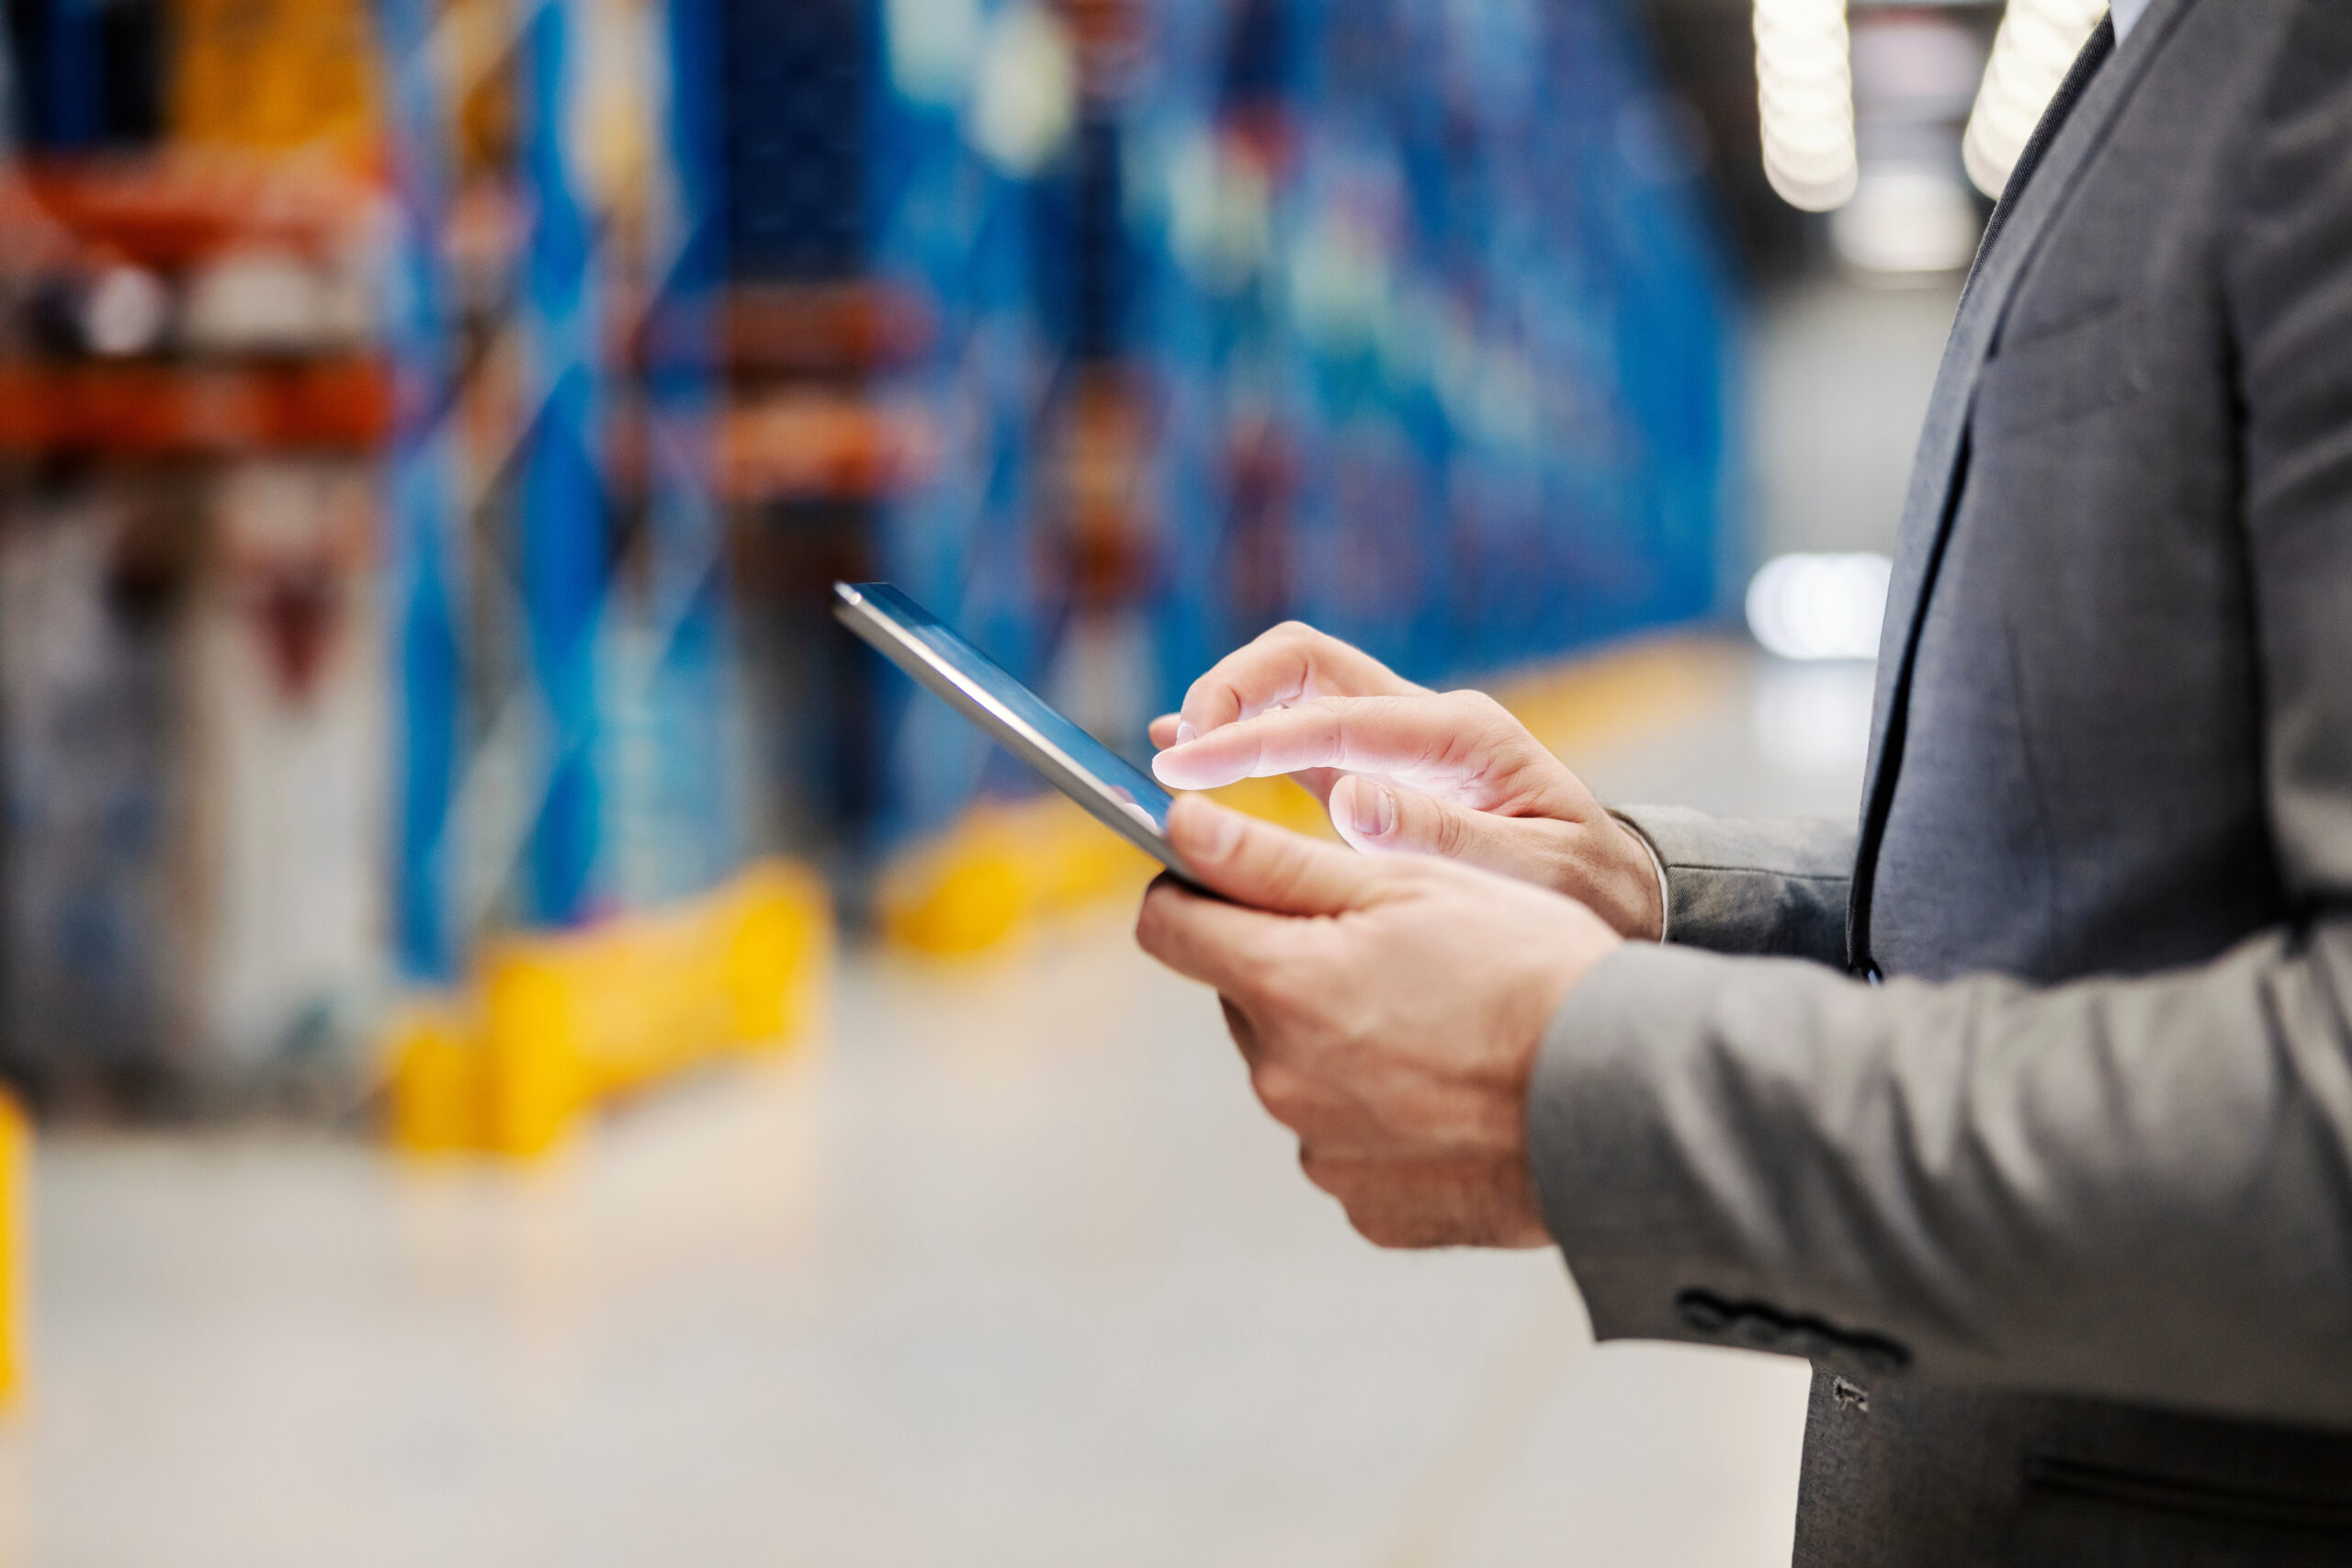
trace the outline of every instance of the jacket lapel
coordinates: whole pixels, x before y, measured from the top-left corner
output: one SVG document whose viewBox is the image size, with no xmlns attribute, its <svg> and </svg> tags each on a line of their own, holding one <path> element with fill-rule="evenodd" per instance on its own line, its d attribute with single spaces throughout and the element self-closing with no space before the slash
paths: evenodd
<svg viewBox="0 0 2352 1568">
<path fill-rule="evenodd" d="M 1899 768 L 1918 631 L 1947 539 L 1966 464 L 1970 412 L 1976 383 L 2013 290 L 2052 219 L 2063 208 L 2087 163 L 2178 17 L 2195 0 L 2156 0 L 2137 28 L 2142 35 L 2112 70 L 2103 68 L 2116 50 L 2111 22 L 2103 17 L 2038 125 L 1996 208 L 1965 287 L 1927 416 L 1898 536 L 1882 640 L 1858 856 L 1849 916 L 1849 960 L 1857 970 L 1869 967 L 1868 922 L 1878 849 Z"/>
</svg>

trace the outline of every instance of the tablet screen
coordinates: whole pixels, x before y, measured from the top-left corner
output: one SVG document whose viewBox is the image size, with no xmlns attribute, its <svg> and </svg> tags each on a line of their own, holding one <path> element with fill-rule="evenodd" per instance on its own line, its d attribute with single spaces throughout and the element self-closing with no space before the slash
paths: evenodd
<svg viewBox="0 0 2352 1568">
<path fill-rule="evenodd" d="M 1023 725 L 1151 824 L 1154 832 L 1164 834 L 1172 796 L 1158 784 L 1049 705 L 940 621 L 893 587 L 881 583 L 860 583 L 854 590 L 863 602 L 892 623 L 956 676 L 968 692 Z"/>
</svg>

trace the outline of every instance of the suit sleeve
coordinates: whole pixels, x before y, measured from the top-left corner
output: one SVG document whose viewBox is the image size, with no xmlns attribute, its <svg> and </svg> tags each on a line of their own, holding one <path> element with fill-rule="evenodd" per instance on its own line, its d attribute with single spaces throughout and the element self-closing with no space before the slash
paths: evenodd
<svg viewBox="0 0 2352 1568">
<path fill-rule="evenodd" d="M 2352 6 L 2305 4 L 2248 140 L 2245 180 L 2218 230 L 2245 425 L 2242 513 L 2256 603 L 2268 809 L 2292 917 L 2200 967 L 2041 988 L 1994 976 L 1871 987 L 1805 964 L 1666 948 L 1622 949 L 1580 983 L 1554 1021 L 1532 1088 L 1530 1137 L 1544 1208 L 1601 1335 L 1712 1341 L 1798 1353 L 1861 1380 L 1897 1377 L 2059 1392 L 2338 1426 L 2352 1423 Z"/>
<path fill-rule="evenodd" d="M 1821 820 L 1762 820 L 1721 818 L 1677 807 L 1631 807 L 1616 808 L 1649 842 L 1666 874 L 1669 942 L 1721 953 L 1794 956 L 1842 967 L 1846 960 L 1848 901 L 1857 839 L 1854 824 Z"/>
</svg>

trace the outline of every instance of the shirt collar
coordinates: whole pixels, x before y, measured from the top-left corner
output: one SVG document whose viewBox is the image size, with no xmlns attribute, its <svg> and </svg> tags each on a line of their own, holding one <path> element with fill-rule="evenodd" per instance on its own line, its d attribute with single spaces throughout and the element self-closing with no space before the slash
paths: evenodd
<svg viewBox="0 0 2352 1568">
<path fill-rule="evenodd" d="M 2150 0 L 2110 0 L 2110 17 L 2119 48 L 2139 21 L 2150 4 Z"/>
</svg>

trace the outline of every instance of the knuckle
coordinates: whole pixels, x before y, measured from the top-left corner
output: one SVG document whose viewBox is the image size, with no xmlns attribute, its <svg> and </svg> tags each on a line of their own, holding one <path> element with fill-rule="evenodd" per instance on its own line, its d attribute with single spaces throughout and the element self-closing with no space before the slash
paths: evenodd
<svg viewBox="0 0 2352 1568">
<path fill-rule="evenodd" d="M 1430 811 L 1431 821 L 1429 837 L 1431 847 L 1439 855 L 1448 858 L 1458 858 L 1469 849 L 1472 837 L 1467 814 L 1433 804 Z"/>
<path fill-rule="evenodd" d="M 1514 741 L 1526 732 L 1516 715 L 1497 699 L 1485 692 L 1472 691 L 1464 694 L 1461 728 L 1465 739 L 1473 739 L 1476 744 L 1489 749 Z"/>
<path fill-rule="evenodd" d="M 1351 743 L 1365 715 L 1363 709 L 1368 698 L 1325 695 L 1289 709 L 1290 732 L 1286 738 L 1295 753 L 1317 760 L 1315 765 L 1345 766 Z"/>
<path fill-rule="evenodd" d="M 1136 943 L 1148 953 L 1157 955 L 1165 934 L 1164 894 L 1158 888 L 1148 891 L 1140 905 L 1136 920 L 1134 933 Z"/>
<path fill-rule="evenodd" d="M 1302 918 L 1285 924 L 1267 945 L 1267 953 L 1277 968 L 1279 978 L 1300 1000 L 1327 1002 L 1349 983 L 1347 963 L 1331 938 L 1331 928 L 1327 921 L 1312 918 Z"/>
<path fill-rule="evenodd" d="M 1349 1007 L 1333 1019 L 1327 1033 L 1328 1048 L 1341 1058 L 1360 1064 L 1377 1050 L 1384 1036 L 1385 1017 L 1378 1010 L 1362 1005 Z M 1366 1084 L 1360 1089 L 1359 1099 L 1371 1100 L 1380 1092 L 1376 1085 Z"/>
<path fill-rule="evenodd" d="M 1289 842 L 1277 840 L 1268 852 L 1262 870 L 1265 886 L 1277 905 L 1287 905 L 1300 891 L 1307 874 L 1306 863 L 1297 846 Z M 1271 950 L 1285 949 L 1296 945 L 1294 938 L 1274 936 L 1271 934 L 1264 945 Z"/>
<path fill-rule="evenodd" d="M 1254 1014 L 1278 1012 L 1287 998 L 1283 993 L 1282 970 L 1277 954 L 1280 943 L 1270 936 L 1238 943 L 1231 953 L 1232 983 L 1227 987 L 1232 998 Z"/>
<path fill-rule="evenodd" d="M 1254 1056 L 1259 1048 L 1257 1032 L 1253 1021 L 1230 997 L 1220 995 L 1219 1001 L 1228 1033 L 1246 1059 Z"/>
<path fill-rule="evenodd" d="M 1499 701 L 1485 691 L 1473 688 L 1465 688 L 1448 694 L 1448 699 L 1466 715 L 1488 721 L 1499 718 L 1509 718 L 1509 712 Z"/>
<path fill-rule="evenodd" d="M 1373 699 L 1385 716 L 1390 717 L 1398 728 L 1427 734 L 1442 733 L 1461 727 L 1463 720 L 1461 709 L 1450 696 L 1434 694 L 1390 694 Z"/>
<path fill-rule="evenodd" d="M 1242 711 L 1247 673 L 1247 649 L 1227 656 L 1189 685 L 1180 710 L 1181 716 L 1200 727 L 1214 728 L 1232 721 Z"/>
<path fill-rule="evenodd" d="M 1313 1096 L 1306 1077 L 1291 1066 L 1276 1061 L 1261 1061 L 1252 1066 L 1250 1077 L 1253 1092 L 1269 1113 L 1287 1125 L 1295 1122 L 1309 1108 Z"/>
<path fill-rule="evenodd" d="M 1384 1204 L 1360 1197 L 1354 1201 L 1344 1204 L 1351 1224 L 1363 1239 L 1374 1246 L 1388 1250 L 1403 1249 L 1416 1246 L 1413 1228 Z"/>
<path fill-rule="evenodd" d="M 1312 964 L 1304 954 L 1294 954 L 1296 944 L 1287 939 L 1270 938 L 1249 955 L 1249 979 L 1254 991 L 1284 1019 L 1294 1021 L 1315 1005 L 1318 996 Z"/>
</svg>

